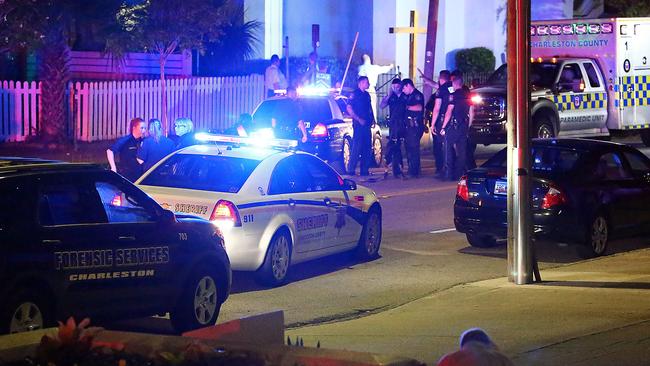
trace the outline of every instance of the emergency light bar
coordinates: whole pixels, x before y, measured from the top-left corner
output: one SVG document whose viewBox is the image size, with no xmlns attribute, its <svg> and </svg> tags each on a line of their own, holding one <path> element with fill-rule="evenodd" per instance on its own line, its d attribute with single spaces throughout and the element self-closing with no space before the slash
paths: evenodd
<svg viewBox="0 0 650 366">
<path fill-rule="evenodd" d="M 254 146 L 268 148 L 295 149 L 298 144 L 296 140 L 278 139 L 260 136 L 244 137 L 234 136 L 215 134 L 203 132 L 195 133 L 195 140 L 203 142 L 213 142 L 231 144 Z"/>
<path fill-rule="evenodd" d="M 299 87 L 295 90 L 299 96 L 325 96 L 333 93 L 337 94 L 341 92 L 341 88 L 336 88 L 313 86 L 305 86 L 303 87 Z M 274 95 L 287 95 L 287 90 L 285 89 L 274 89 Z"/>
</svg>

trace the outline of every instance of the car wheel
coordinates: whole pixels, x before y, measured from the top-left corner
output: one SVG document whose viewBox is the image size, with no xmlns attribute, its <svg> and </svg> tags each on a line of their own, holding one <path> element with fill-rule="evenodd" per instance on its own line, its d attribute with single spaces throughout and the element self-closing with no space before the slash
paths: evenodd
<svg viewBox="0 0 650 366">
<path fill-rule="evenodd" d="M 650 147 L 650 130 L 649 130 L 645 129 L 647 130 L 642 130 L 640 134 L 641 134 L 641 138 L 643 143 L 646 147 Z"/>
<path fill-rule="evenodd" d="M 286 282 L 288 273 L 289 272 L 291 252 L 291 239 L 289 233 L 285 230 L 281 230 L 274 235 L 267 251 L 265 260 L 261 268 L 258 270 L 257 279 L 262 284 L 275 287 L 283 284 Z"/>
<path fill-rule="evenodd" d="M 373 143 L 372 148 L 373 150 L 374 164 L 376 167 L 380 167 L 382 163 L 383 154 L 383 150 L 381 138 L 379 135 L 375 134 L 373 138 Z"/>
<path fill-rule="evenodd" d="M 535 121 L 535 125 L 533 138 L 551 138 L 555 137 L 555 134 L 553 126 L 546 118 L 541 118 Z"/>
<path fill-rule="evenodd" d="M 609 224 L 604 214 L 598 213 L 591 221 L 586 230 L 585 247 L 584 245 L 582 256 L 588 258 L 601 256 L 606 253 L 609 236 Z"/>
<path fill-rule="evenodd" d="M 358 257 L 364 260 L 369 260 L 378 257 L 382 234 L 382 227 L 381 214 L 377 208 L 374 207 L 369 210 L 368 216 L 362 230 L 360 238 L 356 249 Z"/>
<path fill-rule="evenodd" d="M 201 267 L 192 274 L 180 299 L 178 304 L 170 314 L 171 321 L 174 329 L 180 333 L 187 331 L 209 326 L 214 325 L 218 317 L 220 309 L 220 302 L 218 296 L 218 277 L 214 270 L 205 267 Z"/>
<path fill-rule="evenodd" d="M 492 236 L 472 234 L 466 234 L 467 241 L 472 247 L 485 248 L 496 246 L 496 238 L 492 237 Z"/>
<path fill-rule="evenodd" d="M 25 332 L 35 330 L 42 329 L 53 324 L 50 305 L 42 296 L 35 292 L 26 290 L 18 293 L 7 304 L 5 308 L 0 329 L 0 334 Z"/>
<path fill-rule="evenodd" d="M 349 137 L 345 137 L 343 141 L 342 152 L 342 159 L 343 171 L 347 174 L 349 168 L 351 157 L 351 140 Z"/>
</svg>

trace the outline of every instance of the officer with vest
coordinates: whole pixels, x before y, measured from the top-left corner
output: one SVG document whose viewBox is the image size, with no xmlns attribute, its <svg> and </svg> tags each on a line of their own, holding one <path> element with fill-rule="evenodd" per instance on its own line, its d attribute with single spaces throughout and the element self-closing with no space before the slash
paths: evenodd
<svg viewBox="0 0 650 366">
<path fill-rule="evenodd" d="M 446 153 L 446 178 L 450 180 L 458 180 L 466 168 L 467 158 L 468 131 L 473 119 L 473 109 L 471 105 L 469 90 L 463 86 L 463 80 L 461 76 L 457 76 L 452 82 L 452 86 L 454 91 L 449 98 L 449 104 L 446 110 L 440 134 L 445 137 Z"/>
<path fill-rule="evenodd" d="M 402 97 L 406 106 L 405 117 L 405 124 L 407 157 L 409 166 L 409 176 L 416 178 L 420 176 L 420 141 L 424 131 L 424 125 L 423 121 L 424 111 L 424 97 L 422 93 L 416 89 L 411 79 L 404 79 L 402 82 Z"/>
<path fill-rule="evenodd" d="M 381 100 L 380 107 L 383 109 L 389 106 L 389 118 L 388 122 L 389 132 L 389 136 L 386 157 L 387 164 L 392 164 L 392 170 L 395 178 L 405 178 L 402 171 L 402 166 L 403 160 L 401 150 L 402 143 L 404 140 L 405 131 L 404 118 L 406 108 L 404 99 L 402 97 L 402 81 L 398 78 L 393 79 L 389 93 Z"/>
</svg>

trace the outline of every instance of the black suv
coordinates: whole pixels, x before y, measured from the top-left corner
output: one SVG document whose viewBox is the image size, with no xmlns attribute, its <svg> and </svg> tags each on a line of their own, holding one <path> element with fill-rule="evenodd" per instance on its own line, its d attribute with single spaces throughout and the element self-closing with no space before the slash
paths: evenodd
<svg viewBox="0 0 650 366">
<path fill-rule="evenodd" d="M 89 317 L 95 320 L 138 317 L 169 312 L 173 327 L 179 332 L 215 324 L 222 303 L 229 295 L 231 283 L 230 263 L 223 246 L 223 238 L 210 222 L 190 216 L 177 216 L 161 207 L 152 199 L 121 176 L 96 165 L 64 163 L 34 159 L 0 158 L 0 287 L 0 333 L 11 333 L 47 327 L 68 316 Z"/>
<path fill-rule="evenodd" d="M 353 131 L 352 120 L 347 113 L 347 98 L 343 96 L 331 94 L 327 95 L 302 95 L 297 98 L 302 107 L 303 117 L 308 131 L 308 141 L 304 144 L 300 144 L 299 149 L 312 153 L 329 162 L 341 160 L 346 168 L 348 167 L 351 153 L 351 147 Z M 279 96 L 262 101 L 253 112 L 253 119 L 256 126 L 269 126 L 272 117 L 281 116 L 290 116 L 293 111 L 287 110 L 292 105 L 286 96 Z M 372 137 L 373 159 L 376 166 L 380 166 L 382 159 L 382 142 L 380 128 L 376 123 L 372 127 Z"/>
</svg>

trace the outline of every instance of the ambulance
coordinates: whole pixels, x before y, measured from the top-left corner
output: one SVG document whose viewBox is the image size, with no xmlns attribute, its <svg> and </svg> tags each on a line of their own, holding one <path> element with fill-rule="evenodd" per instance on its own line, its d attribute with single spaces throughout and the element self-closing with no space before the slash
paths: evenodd
<svg viewBox="0 0 650 366">
<path fill-rule="evenodd" d="M 532 22 L 530 30 L 531 62 L 530 80 L 531 88 L 531 136 L 540 138 L 555 137 L 607 137 L 618 131 L 638 130 L 646 146 L 650 146 L 650 44 L 650 18 L 611 18 L 607 19 L 594 19 L 538 21 Z M 474 89 L 475 120 L 470 130 L 470 138 L 476 144 L 505 143 L 507 65 L 502 65 L 488 80 L 487 85 Z"/>
</svg>

